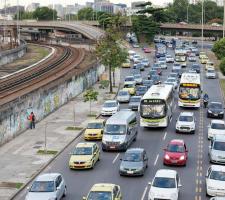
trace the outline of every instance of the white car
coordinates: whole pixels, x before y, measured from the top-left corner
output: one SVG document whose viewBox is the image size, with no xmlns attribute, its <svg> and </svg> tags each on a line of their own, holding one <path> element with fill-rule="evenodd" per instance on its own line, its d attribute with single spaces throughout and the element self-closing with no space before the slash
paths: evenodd
<svg viewBox="0 0 225 200">
<path fill-rule="evenodd" d="M 180 179 L 178 174 L 175 170 L 161 169 L 157 171 L 152 183 L 149 183 L 149 185 L 151 185 L 148 196 L 148 200 L 164 199 L 173 200 L 178 200 L 179 192 L 180 186 L 181 188 Z"/>
<path fill-rule="evenodd" d="M 174 63 L 174 58 L 170 55 L 166 55 L 166 63 Z"/>
<path fill-rule="evenodd" d="M 192 62 L 196 62 L 197 58 L 196 60 L 196 55 L 193 53 L 192 52 L 188 58 L 189 61 Z"/>
<path fill-rule="evenodd" d="M 117 97 L 117 101 L 120 102 L 129 102 L 130 98 L 130 95 L 128 91 L 120 90 L 118 93 Z"/>
<path fill-rule="evenodd" d="M 177 89 L 178 84 L 177 79 L 177 78 L 170 77 L 163 83 L 168 84 L 172 84 L 173 85 L 173 89 Z"/>
<path fill-rule="evenodd" d="M 126 76 L 124 80 L 124 85 L 129 84 L 136 84 L 136 82 L 134 76 Z"/>
<path fill-rule="evenodd" d="M 194 113 L 192 112 L 181 112 L 177 120 L 176 125 L 176 132 L 178 133 L 182 132 L 189 133 L 193 133 L 193 134 L 195 133 L 195 129 L 196 125 L 195 124 L 195 120 Z"/>
<path fill-rule="evenodd" d="M 136 55 L 133 56 L 133 61 L 134 63 L 138 63 L 141 62 L 142 59 L 141 56 L 136 54 Z"/>
<path fill-rule="evenodd" d="M 215 69 L 211 68 L 208 68 L 206 71 L 206 78 L 211 79 L 209 78 L 215 79 L 217 77 Z"/>
<path fill-rule="evenodd" d="M 120 107 L 120 105 L 118 101 L 116 100 L 109 100 L 105 101 L 101 110 L 101 115 L 103 116 L 107 116 L 112 115 L 119 111 Z"/>
<path fill-rule="evenodd" d="M 210 124 L 208 126 L 208 139 L 212 139 L 214 135 L 220 135 L 218 134 L 225 135 L 225 122 L 222 120 L 211 120 Z"/>
<path fill-rule="evenodd" d="M 225 196 L 225 166 L 217 165 L 211 165 L 208 169 L 206 175 L 206 194 L 210 196 Z"/>
<path fill-rule="evenodd" d="M 47 173 L 45 174 L 39 175 L 32 184 L 30 188 L 28 188 L 28 193 L 25 198 L 25 200 L 52 200 L 56 199 L 59 200 L 63 198 L 67 193 L 67 188 L 64 179 L 62 175 L 58 173 Z"/>
<path fill-rule="evenodd" d="M 143 80 L 141 74 L 136 74 L 134 75 L 134 79 L 137 85 L 138 83 L 139 85 L 142 84 Z"/>
</svg>

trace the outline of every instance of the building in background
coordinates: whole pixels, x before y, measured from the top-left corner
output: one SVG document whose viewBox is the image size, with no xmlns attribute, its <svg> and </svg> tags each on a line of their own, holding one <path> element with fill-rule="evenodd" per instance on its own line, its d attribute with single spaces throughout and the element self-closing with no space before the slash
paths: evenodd
<svg viewBox="0 0 225 200">
<path fill-rule="evenodd" d="M 114 4 L 107 1 L 99 1 L 95 3 L 94 6 L 94 10 L 99 11 L 100 11 L 108 13 L 114 13 Z"/>
<path fill-rule="evenodd" d="M 145 1 L 134 1 L 136 2 L 132 2 L 131 5 L 131 9 L 138 9 L 137 6 L 138 5 L 146 3 Z"/>
<path fill-rule="evenodd" d="M 24 12 L 25 11 L 25 7 L 23 6 L 9 6 L 8 8 L 7 6 L 5 10 L 5 8 L 1 9 L 0 10 L 0 14 L 5 15 L 3 16 L 7 15 L 8 16 L 9 15 L 14 16 L 17 12 L 19 9 L 19 12 Z"/>
<path fill-rule="evenodd" d="M 59 17 L 63 17 L 64 15 L 64 10 L 62 5 L 60 4 L 56 4 L 55 3 L 54 8 L 57 12 L 57 16 Z"/>
</svg>

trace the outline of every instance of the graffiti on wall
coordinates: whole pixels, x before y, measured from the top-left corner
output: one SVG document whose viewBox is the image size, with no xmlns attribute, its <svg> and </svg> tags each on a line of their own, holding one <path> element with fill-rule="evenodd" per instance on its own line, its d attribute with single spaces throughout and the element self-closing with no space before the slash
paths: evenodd
<svg viewBox="0 0 225 200">
<path fill-rule="evenodd" d="M 47 91 L 43 91 L 43 88 L 29 94 L 19 102 L 15 102 L 13 107 L 10 107 L 10 109 L 3 113 L 0 113 L 1 118 L 0 121 L 0 144 L 2 144 L 16 136 L 20 132 L 28 128 L 28 122 L 27 118 L 32 111 L 35 113 L 37 120 L 41 120 L 47 115 L 67 102 L 72 98 L 80 94 L 87 88 L 93 85 L 97 81 L 99 76 L 105 71 L 105 67 L 101 65 L 88 71 L 82 75 L 75 77 L 68 81 L 58 86 Z"/>
</svg>

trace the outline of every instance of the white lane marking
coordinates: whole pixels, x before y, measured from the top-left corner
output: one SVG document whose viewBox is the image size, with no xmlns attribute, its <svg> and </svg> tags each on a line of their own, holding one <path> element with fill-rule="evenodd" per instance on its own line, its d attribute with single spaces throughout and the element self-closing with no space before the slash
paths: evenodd
<svg viewBox="0 0 225 200">
<path fill-rule="evenodd" d="M 178 104 L 175 104 L 174 109 L 175 110 L 177 105 Z"/>
<path fill-rule="evenodd" d="M 121 154 L 119 153 L 118 153 L 112 162 L 114 164 L 119 156 Z"/>
<path fill-rule="evenodd" d="M 159 153 L 156 157 L 154 164 L 154 167 L 156 165 L 159 157 Z"/>
<path fill-rule="evenodd" d="M 167 133 L 166 131 L 163 138 L 164 141 L 166 139 Z"/>
<path fill-rule="evenodd" d="M 147 192 L 148 187 L 146 186 L 142 195 L 141 200 L 144 200 Z"/>
</svg>

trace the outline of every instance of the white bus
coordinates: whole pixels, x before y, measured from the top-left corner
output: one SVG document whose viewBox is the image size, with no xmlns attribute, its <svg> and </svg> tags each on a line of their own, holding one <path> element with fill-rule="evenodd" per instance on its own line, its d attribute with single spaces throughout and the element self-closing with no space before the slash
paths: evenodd
<svg viewBox="0 0 225 200">
<path fill-rule="evenodd" d="M 194 107 L 198 108 L 200 107 L 201 93 L 201 88 L 200 75 L 196 73 L 183 73 L 181 77 L 179 89 L 179 93 L 178 104 L 180 107 L 189 107 L 194 108 Z"/>
<path fill-rule="evenodd" d="M 161 85 L 154 85 L 146 92 L 141 101 L 139 110 L 140 112 L 140 126 L 143 127 L 167 127 L 169 123 L 169 121 L 172 116 L 172 110 L 173 90 L 173 86 L 171 85 L 159 84 Z"/>
</svg>

